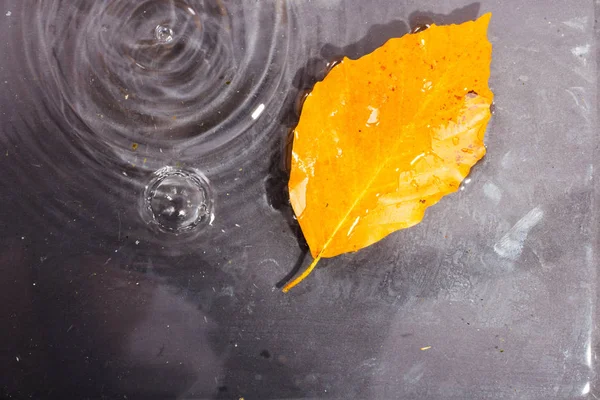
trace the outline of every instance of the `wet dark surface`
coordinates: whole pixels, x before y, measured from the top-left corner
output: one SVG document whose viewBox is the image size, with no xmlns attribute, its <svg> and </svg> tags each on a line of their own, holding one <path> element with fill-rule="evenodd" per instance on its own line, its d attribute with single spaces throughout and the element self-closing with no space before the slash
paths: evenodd
<svg viewBox="0 0 600 400">
<path fill-rule="evenodd" d="M 316 0 L 309 2 L 217 2 L 149 0 L 144 2 L 24 1 L 1 1 L 0 124 L 0 272 L 0 395 L 5 398 L 252 399 L 299 398 L 584 398 L 595 395 L 596 225 L 595 151 L 597 144 L 594 2 L 481 2 L 372 3 Z M 299 100 L 340 56 L 358 57 L 421 24 L 462 22 L 492 10 L 489 38 L 494 46 L 491 85 L 496 95 L 496 109 L 487 133 L 488 153 L 461 190 L 430 210 L 422 223 L 357 253 L 326 260 L 312 276 L 285 296 L 277 289 L 290 274 L 311 260 L 286 198 L 289 131 L 297 121 Z M 144 193 L 156 169 L 198 170 L 207 179 L 214 218 L 204 217 L 194 229 L 179 229 L 180 219 L 170 219 L 178 234 L 156 228 L 148 219 Z"/>
</svg>

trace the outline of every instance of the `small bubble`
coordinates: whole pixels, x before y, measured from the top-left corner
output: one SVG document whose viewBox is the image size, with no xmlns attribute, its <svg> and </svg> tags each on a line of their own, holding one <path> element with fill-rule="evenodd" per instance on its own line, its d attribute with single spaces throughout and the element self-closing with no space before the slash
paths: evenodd
<svg viewBox="0 0 600 400">
<path fill-rule="evenodd" d="M 211 217 L 212 200 L 209 193 L 208 181 L 197 171 L 182 170 L 171 167 L 166 167 L 157 171 L 154 178 L 147 187 L 144 195 L 146 206 L 146 211 L 149 215 L 149 222 L 157 224 L 161 230 L 174 233 L 188 231 L 194 228 Z"/>
<path fill-rule="evenodd" d="M 155 29 L 155 37 L 158 42 L 162 44 L 167 44 L 173 41 L 173 37 L 174 33 L 172 29 L 170 27 L 162 25 L 157 25 Z"/>
</svg>

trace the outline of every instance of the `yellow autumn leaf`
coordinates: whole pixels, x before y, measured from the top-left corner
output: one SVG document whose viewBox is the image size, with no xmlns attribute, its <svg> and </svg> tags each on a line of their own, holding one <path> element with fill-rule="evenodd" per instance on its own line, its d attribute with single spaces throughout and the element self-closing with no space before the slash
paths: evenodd
<svg viewBox="0 0 600 400">
<path fill-rule="evenodd" d="M 472 167 L 486 153 L 483 140 L 493 98 L 488 85 L 492 49 L 486 34 L 491 14 L 486 14 L 477 20 L 458 25 L 440 26 L 432 25 L 428 29 L 391 40 L 371 53 L 357 60 L 344 59 L 332 69 L 323 81 L 316 84 L 304 103 L 299 123 L 294 131 L 291 174 L 289 184 L 290 200 L 314 260 L 307 270 L 283 289 L 285 293 L 307 276 L 321 258 L 359 250 L 376 242 L 395 231 L 413 226 L 422 220 L 426 208 L 438 202 L 444 195 L 455 192 Z"/>
</svg>

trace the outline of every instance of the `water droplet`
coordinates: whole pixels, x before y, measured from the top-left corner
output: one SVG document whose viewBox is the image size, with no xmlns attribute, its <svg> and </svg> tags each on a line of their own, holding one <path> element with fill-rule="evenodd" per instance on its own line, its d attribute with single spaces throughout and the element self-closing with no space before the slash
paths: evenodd
<svg viewBox="0 0 600 400">
<path fill-rule="evenodd" d="M 425 23 L 422 24 L 419 24 L 415 25 L 411 31 L 411 33 L 418 33 L 423 31 L 429 28 L 431 24 Z"/>
<path fill-rule="evenodd" d="M 327 75 L 328 75 L 335 66 L 342 63 L 343 61 L 343 59 L 342 58 L 338 58 L 328 62 L 327 63 L 320 79 L 321 80 Z"/>
<path fill-rule="evenodd" d="M 297 98 L 294 109 L 295 111 L 297 116 L 299 117 L 305 101 L 309 96 L 311 92 L 309 89 L 304 89 L 306 90 L 301 91 Z"/>
<path fill-rule="evenodd" d="M 207 179 L 198 171 L 177 169 L 172 167 L 165 167 L 155 172 L 153 179 L 146 188 L 144 195 L 146 209 L 149 222 L 156 224 L 162 231 L 178 233 L 192 230 L 202 223 L 208 221 L 212 211 L 212 200 Z"/>
<path fill-rule="evenodd" d="M 172 29 L 170 27 L 162 25 L 157 25 L 155 29 L 155 37 L 158 42 L 162 44 L 167 44 L 173 41 L 173 37 L 174 33 Z"/>
<path fill-rule="evenodd" d="M 458 145 L 459 143 L 459 139 L 458 137 L 454 137 L 452 138 L 452 142 L 454 145 Z"/>
</svg>

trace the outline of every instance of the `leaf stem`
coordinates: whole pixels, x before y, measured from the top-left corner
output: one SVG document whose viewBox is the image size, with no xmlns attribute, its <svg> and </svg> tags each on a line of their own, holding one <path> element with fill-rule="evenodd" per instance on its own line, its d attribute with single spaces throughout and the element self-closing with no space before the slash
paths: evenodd
<svg viewBox="0 0 600 400">
<path fill-rule="evenodd" d="M 281 292 L 286 293 L 291 289 L 297 285 L 302 281 L 311 273 L 318 263 L 322 257 L 322 255 L 323 251 L 321 251 L 309 266 L 309 267 L 304 270 L 301 275 L 300 275 L 290 282 L 288 282 L 283 288 Z"/>
<path fill-rule="evenodd" d="M 322 257 L 323 254 L 339 231 L 344 223 L 355 208 L 365 195 L 385 165 L 389 159 L 389 156 L 381 166 L 378 169 L 374 174 L 361 193 L 357 197 L 337 226 L 313 261 L 303 273 L 295 279 L 287 284 L 282 289 L 283 293 L 287 293 L 292 288 L 298 284 L 308 276 L 313 270 Z"/>
</svg>

